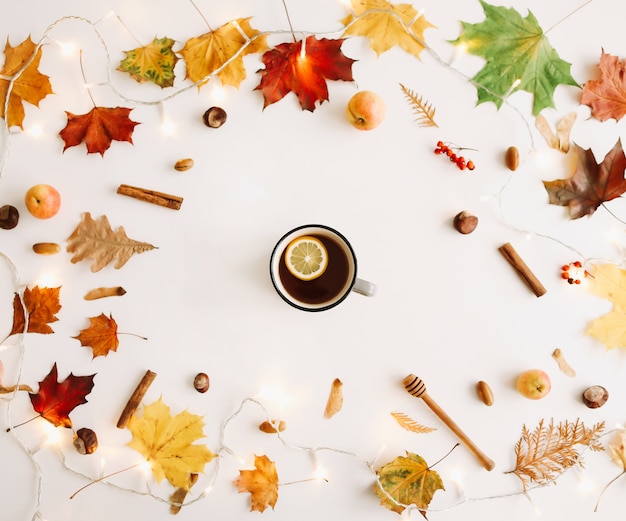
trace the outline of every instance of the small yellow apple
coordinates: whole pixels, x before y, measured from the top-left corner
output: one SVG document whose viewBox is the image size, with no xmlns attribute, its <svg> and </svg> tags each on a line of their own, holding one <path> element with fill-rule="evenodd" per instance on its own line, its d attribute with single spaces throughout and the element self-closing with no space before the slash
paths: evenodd
<svg viewBox="0 0 626 521">
<path fill-rule="evenodd" d="M 53 186 L 46 184 L 37 184 L 28 189 L 25 195 L 25 204 L 28 211 L 35 217 L 41 219 L 47 219 L 52 217 L 58 213 L 61 203 L 61 197 L 59 193 Z"/>
<path fill-rule="evenodd" d="M 356 128 L 360 130 L 371 130 L 379 126 L 385 118 L 386 112 L 386 106 L 384 101 L 381 96 L 371 91 L 365 90 L 358 92 L 351 97 L 347 106 L 347 116 L 350 123 Z"/>
<path fill-rule="evenodd" d="M 518 375 L 516 382 L 516 389 L 525 397 L 533 400 L 537 400 L 543 398 L 548 395 L 551 389 L 551 381 L 549 375 L 544 371 L 540 369 L 529 369 Z"/>
</svg>

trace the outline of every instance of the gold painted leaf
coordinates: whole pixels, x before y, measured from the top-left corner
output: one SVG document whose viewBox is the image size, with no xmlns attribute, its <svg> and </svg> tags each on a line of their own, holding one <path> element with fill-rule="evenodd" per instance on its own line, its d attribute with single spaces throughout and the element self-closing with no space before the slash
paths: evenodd
<svg viewBox="0 0 626 521">
<path fill-rule="evenodd" d="M 87 259 L 92 259 L 91 272 L 98 272 L 114 260 L 114 269 L 122 268 L 134 253 L 140 253 L 154 249 L 153 245 L 128 238 L 123 227 L 119 227 L 116 231 L 113 231 L 106 216 L 102 216 L 95 220 L 91 217 L 90 212 L 83 213 L 81 222 L 68 239 L 67 251 L 74 254 L 70 262 L 75 263 Z"/>
<path fill-rule="evenodd" d="M 174 487 L 188 491 L 193 484 L 190 475 L 194 473 L 203 472 L 206 463 L 210 462 L 215 456 L 205 445 L 194 443 L 205 436 L 203 430 L 204 422 L 201 416 L 184 411 L 173 417 L 170 412 L 170 408 L 160 399 L 155 402 L 143 407 L 143 415 L 139 417 L 133 415 L 127 425 L 133 436 L 129 446 L 144 456 L 150 464 L 155 480 L 160 483 L 165 477 Z"/>
<path fill-rule="evenodd" d="M 229 22 L 215 30 L 189 39 L 180 52 L 186 64 L 187 72 L 185 77 L 195 83 L 200 81 L 199 87 L 206 83 L 208 76 L 215 72 L 223 84 L 238 87 L 246 77 L 243 57 L 250 54 L 265 52 L 268 48 L 265 36 L 259 36 L 260 32 L 252 28 L 248 18 L 241 18 Z"/>
<path fill-rule="evenodd" d="M 125 51 L 126 56 L 120 63 L 118 70 L 128 73 L 133 79 L 140 83 L 147 82 L 152 82 L 162 88 L 173 86 L 175 78 L 174 69 L 178 58 L 172 49 L 175 40 L 166 37 L 160 38 L 155 37 L 152 42 L 147 45 L 129 51 Z"/>
</svg>

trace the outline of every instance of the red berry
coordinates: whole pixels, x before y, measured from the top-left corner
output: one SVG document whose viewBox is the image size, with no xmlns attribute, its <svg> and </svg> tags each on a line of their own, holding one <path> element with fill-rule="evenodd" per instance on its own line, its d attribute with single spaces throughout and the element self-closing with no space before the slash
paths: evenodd
<svg viewBox="0 0 626 521">
<path fill-rule="evenodd" d="M 452 150 L 447 147 L 444 150 L 446 154 L 446 155 L 451 156 L 453 154 Z"/>
<path fill-rule="evenodd" d="M 444 145 L 445 144 L 441 141 L 438 141 L 436 144 L 437 147 L 442 148 Z"/>
<path fill-rule="evenodd" d="M 475 166 L 472 160 L 469 160 L 466 165 L 469 170 L 474 170 L 475 168 Z"/>
<path fill-rule="evenodd" d="M 436 148 L 434 151 L 434 153 L 439 155 L 440 154 L 444 151 L 440 148 Z"/>
<path fill-rule="evenodd" d="M 582 266 L 581 262 L 579 261 L 577 261 L 573 263 L 574 266 L 578 268 L 581 268 Z"/>
<path fill-rule="evenodd" d="M 563 265 L 561 269 L 563 271 L 568 271 L 569 269 L 569 265 Z"/>
<path fill-rule="evenodd" d="M 579 279 L 577 279 L 573 282 L 576 284 L 581 284 L 581 280 Z"/>
<path fill-rule="evenodd" d="M 565 270 L 562 274 L 562 278 L 566 280 L 569 279 L 569 273 L 566 271 Z"/>
</svg>

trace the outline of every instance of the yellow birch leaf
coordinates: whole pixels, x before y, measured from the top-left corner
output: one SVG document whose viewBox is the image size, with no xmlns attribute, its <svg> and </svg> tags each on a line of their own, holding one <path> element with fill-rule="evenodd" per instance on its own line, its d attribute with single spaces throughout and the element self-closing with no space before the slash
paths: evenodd
<svg viewBox="0 0 626 521">
<path fill-rule="evenodd" d="M 170 408 L 160 399 L 153 403 L 143 407 L 143 417 L 132 416 L 127 425 L 133 436 L 129 446 L 143 455 L 150 464 L 155 480 L 160 483 L 164 477 L 175 487 L 189 491 L 192 484 L 190 474 L 203 472 L 205 464 L 211 461 L 216 456 L 205 445 L 193 444 L 199 439 L 205 437 L 203 430 L 204 422 L 202 417 L 185 411 L 171 417 Z"/>
<path fill-rule="evenodd" d="M 199 87 L 205 84 L 208 76 L 214 73 L 218 76 L 223 84 L 238 87 L 246 77 L 243 57 L 250 54 L 265 52 L 268 48 L 265 36 L 259 36 L 260 32 L 252 28 L 248 18 L 241 18 L 227 23 L 216 30 L 188 39 L 180 53 L 185 61 L 187 70 L 186 77 L 195 83 L 200 82 Z"/>
<path fill-rule="evenodd" d="M 153 82 L 161 88 L 173 86 L 175 78 L 174 68 L 178 58 L 172 49 L 175 40 L 165 37 L 160 39 L 155 37 L 150 44 L 128 51 L 124 51 L 126 56 L 120 63 L 118 70 L 128 73 L 133 79 L 140 83 L 147 82 Z"/>
<path fill-rule="evenodd" d="M 592 277 L 588 277 L 590 290 L 595 294 L 610 301 L 613 305 L 613 309 L 606 314 L 593 320 L 590 324 L 586 332 L 601 342 L 609 349 L 620 347 L 626 347 L 626 270 L 621 269 L 613 264 L 609 263 L 592 267 Z"/>
<path fill-rule="evenodd" d="M 9 127 L 16 126 L 23 128 L 25 113 L 23 102 L 27 102 L 37 106 L 49 94 L 53 93 L 48 76 L 41 74 L 38 69 L 42 55 L 42 47 L 38 47 L 29 37 L 16 47 L 12 47 L 8 41 L 5 46 L 5 62 L 3 67 L 0 71 L 0 76 L 13 78 L 13 83 L 10 95 L 6 120 Z M 10 81 L 4 78 L 0 78 L 0 117 L 5 118 L 5 108 L 6 98 L 9 88 Z M 18 72 L 24 68 L 21 73 Z"/>
<path fill-rule="evenodd" d="M 423 16 L 419 14 L 411 4 L 393 4 L 385 0 L 351 0 L 353 13 L 341 21 L 346 27 L 345 35 L 369 37 L 371 48 L 379 55 L 389 50 L 396 45 L 418 58 L 425 47 L 424 34 L 425 29 L 436 27 Z"/>
</svg>

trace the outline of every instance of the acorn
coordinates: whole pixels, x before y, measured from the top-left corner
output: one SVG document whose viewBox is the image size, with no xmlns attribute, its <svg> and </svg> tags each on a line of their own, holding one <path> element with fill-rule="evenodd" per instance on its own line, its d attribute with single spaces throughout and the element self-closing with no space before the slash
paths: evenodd
<svg viewBox="0 0 626 521">
<path fill-rule="evenodd" d="M 81 454 L 91 454 L 97 450 L 98 446 L 98 442 L 96 433 L 92 430 L 88 428 L 81 428 L 74 434 L 73 444 L 77 451 Z"/>
<path fill-rule="evenodd" d="M 227 114 L 225 110 L 220 107 L 214 106 L 208 109 L 203 115 L 203 121 L 206 126 L 213 128 L 219 128 L 225 123 L 227 118 Z"/>
<path fill-rule="evenodd" d="M 607 390 L 603 386 L 597 385 L 593 385 L 585 390 L 582 395 L 582 400 L 584 404 L 588 407 L 593 409 L 598 408 L 602 406 L 607 402 L 609 395 Z"/>
<path fill-rule="evenodd" d="M 208 390 L 210 385 L 210 381 L 209 376 L 205 373 L 198 373 L 194 379 L 194 388 L 200 393 L 204 393 Z"/>
</svg>

